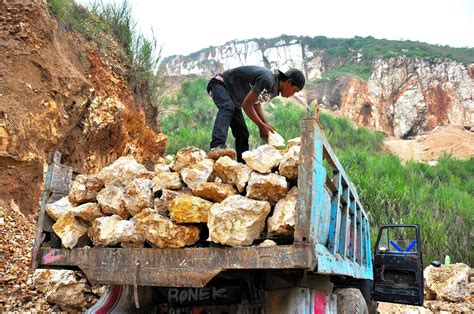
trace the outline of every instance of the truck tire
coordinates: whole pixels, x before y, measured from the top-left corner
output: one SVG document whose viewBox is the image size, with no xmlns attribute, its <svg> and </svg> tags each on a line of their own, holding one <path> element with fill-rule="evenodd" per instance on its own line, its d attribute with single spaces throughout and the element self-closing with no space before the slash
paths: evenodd
<svg viewBox="0 0 474 314">
<path fill-rule="evenodd" d="M 368 314 L 368 310 L 366 302 L 360 290 L 355 288 L 345 288 L 343 289 L 339 289 L 336 291 L 337 299 L 337 314 Z"/>
</svg>

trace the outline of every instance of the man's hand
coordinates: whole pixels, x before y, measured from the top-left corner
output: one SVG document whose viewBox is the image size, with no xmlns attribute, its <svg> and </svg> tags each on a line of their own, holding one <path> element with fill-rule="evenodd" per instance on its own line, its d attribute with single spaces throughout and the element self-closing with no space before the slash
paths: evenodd
<svg viewBox="0 0 474 314">
<path fill-rule="evenodd" d="M 268 139 L 270 132 L 275 132 L 275 130 L 273 126 L 269 125 L 270 124 L 263 123 L 259 128 L 260 133 L 260 137 L 267 142 L 268 142 Z"/>
</svg>

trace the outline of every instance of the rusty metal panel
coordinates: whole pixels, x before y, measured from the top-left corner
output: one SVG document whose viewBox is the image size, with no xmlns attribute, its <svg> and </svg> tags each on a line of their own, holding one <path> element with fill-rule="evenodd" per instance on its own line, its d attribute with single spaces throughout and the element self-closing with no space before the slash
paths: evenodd
<svg viewBox="0 0 474 314">
<path fill-rule="evenodd" d="M 312 192 L 312 182 L 314 158 L 314 141 L 315 123 L 314 119 L 304 119 L 301 123 L 301 145 L 300 158 L 298 170 L 298 184 L 299 190 L 297 204 L 297 212 L 294 236 L 295 243 L 308 243 L 311 223 L 311 206 L 313 197 Z"/>
<path fill-rule="evenodd" d="M 192 287 L 202 287 L 220 272 L 225 270 L 244 269 L 302 269 L 307 270 L 314 269 L 315 265 L 311 249 L 307 246 L 301 245 L 284 245 L 271 247 L 208 248 L 157 249 L 151 248 L 85 248 L 68 250 L 64 249 L 41 249 L 41 266 L 78 266 L 85 272 L 91 282 L 96 283 L 119 284 L 131 284 L 157 286 Z"/>
<path fill-rule="evenodd" d="M 55 152 L 52 162 L 48 165 L 40 207 L 37 224 L 36 225 L 36 232 L 35 241 L 32 253 L 32 268 L 36 269 L 38 265 L 38 256 L 42 242 L 43 242 L 46 235 L 45 232 L 51 231 L 52 221 L 45 213 L 45 207 L 52 195 L 56 198 L 60 195 L 68 195 L 70 184 L 72 180 L 72 168 L 67 166 L 61 165 L 60 162 L 61 155 L 59 152 Z"/>
</svg>

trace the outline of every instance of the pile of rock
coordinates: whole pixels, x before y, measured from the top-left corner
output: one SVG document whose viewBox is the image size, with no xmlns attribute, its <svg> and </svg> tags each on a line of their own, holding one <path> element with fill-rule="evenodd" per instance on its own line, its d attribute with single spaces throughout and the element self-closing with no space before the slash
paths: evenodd
<svg viewBox="0 0 474 314">
<path fill-rule="evenodd" d="M 455 263 L 457 264 L 445 265 L 438 267 L 429 266 L 424 270 L 425 284 L 425 298 L 424 307 L 436 313 L 443 311 L 457 313 L 474 313 L 474 270 L 467 265 L 462 263 Z"/>
<path fill-rule="evenodd" d="M 239 163 L 227 156 L 209 159 L 203 150 L 193 147 L 182 148 L 171 163 L 165 158 L 150 171 L 131 157 L 122 157 L 96 174 L 90 175 L 78 175 L 72 185 L 69 195 L 46 206 L 46 212 L 55 222 L 52 228 L 67 249 L 87 244 L 88 238 L 94 246 L 104 246 L 178 248 L 203 243 L 215 242 L 221 245 L 240 246 L 251 245 L 267 237 L 291 236 L 294 230 L 296 201 L 298 192 L 297 183 L 300 142 L 299 138 L 288 141 L 289 150 L 281 151 L 270 145 L 264 145 L 242 155 L 247 164 Z"/>
<path fill-rule="evenodd" d="M 33 272 L 30 267 L 31 263 L 31 247 L 32 249 L 35 233 L 35 221 L 33 217 L 28 217 L 22 214 L 16 204 L 12 201 L 8 203 L 0 200 L 0 309 L 0 313 L 17 311 L 24 312 L 44 312 L 53 310 L 47 302 L 45 297 L 42 292 L 37 290 L 33 284 Z"/>
</svg>

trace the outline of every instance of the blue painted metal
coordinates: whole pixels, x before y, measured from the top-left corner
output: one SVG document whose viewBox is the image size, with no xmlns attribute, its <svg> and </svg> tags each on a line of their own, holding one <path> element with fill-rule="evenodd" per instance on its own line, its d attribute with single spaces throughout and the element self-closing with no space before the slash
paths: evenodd
<svg viewBox="0 0 474 314">
<path fill-rule="evenodd" d="M 306 174 L 305 180 L 311 180 L 305 184 L 311 188 L 303 191 L 311 193 L 311 199 L 306 198 L 304 204 L 311 209 L 309 215 L 301 217 L 309 218 L 310 222 L 309 230 L 309 242 L 314 247 L 317 264 L 316 272 L 323 274 L 332 274 L 345 275 L 362 279 L 373 279 L 373 274 L 370 249 L 370 224 L 366 213 L 360 201 L 356 190 L 318 125 L 305 131 L 303 123 L 303 136 L 308 136 L 311 140 L 303 140 L 303 151 L 307 152 L 312 148 L 312 158 L 308 158 L 305 162 L 313 163 L 310 166 L 306 165 L 300 168 L 312 169 L 312 175 Z M 328 173 L 324 165 L 325 161 L 332 169 L 332 173 Z"/>
</svg>

